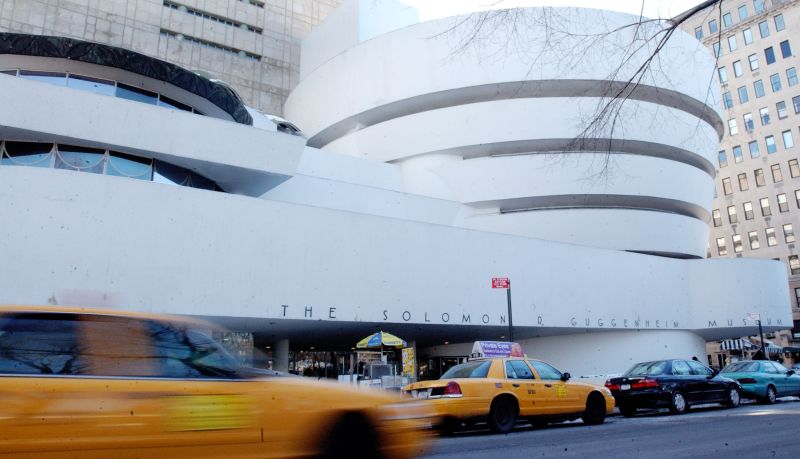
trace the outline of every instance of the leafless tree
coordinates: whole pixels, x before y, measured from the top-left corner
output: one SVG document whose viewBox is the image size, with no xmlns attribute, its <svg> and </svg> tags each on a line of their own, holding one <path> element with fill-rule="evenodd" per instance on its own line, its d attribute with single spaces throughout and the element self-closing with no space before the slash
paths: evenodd
<svg viewBox="0 0 800 459">
<path fill-rule="evenodd" d="M 639 15 L 629 23 L 611 28 L 600 33 L 580 32 L 556 8 L 546 7 L 531 11 L 515 8 L 483 11 L 464 16 L 438 36 L 456 36 L 452 56 L 483 49 L 494 49 L 494 55 L 483 55 L 482 59 L 501 59 L 506 58 L 523 59 L 528 69 L 527 78 L 540 66 L 548 65 L 543 50 L 547 50 L 551 58 L 555 54 L 564 68 L 577 66 L 591 54 L 605 51 L 610 36 L 627 32 L 628 41 L 621 50 L 605 54 L 617 60 L 612 66 L 613 70 L 602 81 L 603 87 L 593 112 L 584 115 L 580 131 L 563 151 L 553 152 L 555 158 L 564 158 L 566 153 L 588 151 L 606 152 L 603 161 L 593 173 L 596 178 L 608 178 L 615 141 L 621 137 L 623 127 L 620 117 L 627 101 L 638 98 L 637 93 L 645 81 L 657 71 L 662 81 L 670 77 L 660 66 L 659 55 L 674 35 L 685 22 L 699 15 L 717 17 L 721 24 L 721 0 L 706 0 L 675 18 L 665 19 L 644 17 L 644 0 L 642 0 Z M 715 74 L 708 75 L 708 88 L 705 103 L 717 89 L 714 84 Z M 526 36 L 525 30 L 538 30 L 536 47 L 530 46 L 531 38 Z M 499 39 L 505 41 L 489 47 L 482 44 Z M 501 28 L 511 32 L 502 34 L 494 33 Z M 494 6 L 502 6 L 503 0 L 499 0 Z M 498 57 L 496 53 L 507 53 Z M 563 43 L 569 43 L 568 49 Z"/>
</svg>

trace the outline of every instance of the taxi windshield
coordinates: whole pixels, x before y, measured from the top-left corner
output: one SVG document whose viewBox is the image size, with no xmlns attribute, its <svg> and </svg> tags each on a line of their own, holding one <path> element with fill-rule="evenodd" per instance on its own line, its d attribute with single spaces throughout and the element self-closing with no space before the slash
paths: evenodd
<svg viewBox="0 0 800 459">
<path fill-rule="evenodd" d="M 489 361 L 477 361 L 475 362 L 469 362 L 457 365 L 451 368 L 442 375 L 440 379 L 469 378 L 484 378 L 487 376 L 491 362 Z"/>
<path fill-rule="evenodd" d="M 651 376 L 660 375 L 664 374 L 667 366 L 667 361 L 658 361 L 656 362 L 648 362 L 640 363 L 636 365 L 627 372 L 626 376 Z"/>
</svg>

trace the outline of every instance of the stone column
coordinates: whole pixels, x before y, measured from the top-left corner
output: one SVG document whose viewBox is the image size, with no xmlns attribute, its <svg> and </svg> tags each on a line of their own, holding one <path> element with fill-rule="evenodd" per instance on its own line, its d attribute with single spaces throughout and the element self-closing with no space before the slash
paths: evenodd
<svg viewBox="0 0 800 459">
<path fill-rule="evenodd" d="M 288 372 L 289 368 L 289 339 L 283 339 L 276 342 L 273 349 L 273 370 L 284 372 Z"/>
</svg>

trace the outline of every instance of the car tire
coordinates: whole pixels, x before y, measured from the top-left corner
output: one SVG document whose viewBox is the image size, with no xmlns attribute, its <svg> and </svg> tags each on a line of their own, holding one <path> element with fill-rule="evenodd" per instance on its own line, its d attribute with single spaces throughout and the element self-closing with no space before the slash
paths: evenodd
<svg viewBox="0 0 800 459">
<path fill-rule="evenodd" d="M 671 394 L 669 409 L 671 413 L 680 415 L 686 413 L 689 406 L 685 398 L 684 394 L 680 391 L 676 391 Z"/>
<path fill-rule="evenodd" d="M 763 403 L 768 404 L 772 404 L 776 402 L 777 398 L 777 392 L 774 386 L 770 385 L 767 387 L 767 391 L 765 397 L 762 399 Z"/>
<path fill-rule="evenodd" d="M 598 425 L 604 422 L 606 415 L 606 409 L 604 397 L 596 393 L 591 393 L 587 399 L 585 410 L 581 417 L 584 423 L 588 425 Z"/>
<path fill-rule="evenodd" d="M 488 424 L 492 432 L 506 434 L 510 432 L 516 423 L 518 412 L 518 406 L 515 400 L 509 397 L 499 397 L 492 402 L 488 418 Z"/>
<path fill-rule="evenodd" d="M 381 457 L 378 433 L 368 420 L 362 415 L 358 413 L 346 413 L 334 423 L 325 436 L 320 446 L 320 453 L 317 457 L 321 459 L 330 459 L 346 457 L 363 459 Z"/>
<path fill-rule="evenodd" d="M 739 406 L 741 401 L 741 395 L 738 389 L 734 387 L 727 388 L 727 395 L 726 399 L 725 406 L 731 408 L 735 408 Z"/>
<path fill-rule="evenodd" d="M 636 415 L 637 411 L 637 407 L 631 404 L 620 404 L 619 409 L 620 413 L 625 417 L 632 417 Z"/>
</svg>

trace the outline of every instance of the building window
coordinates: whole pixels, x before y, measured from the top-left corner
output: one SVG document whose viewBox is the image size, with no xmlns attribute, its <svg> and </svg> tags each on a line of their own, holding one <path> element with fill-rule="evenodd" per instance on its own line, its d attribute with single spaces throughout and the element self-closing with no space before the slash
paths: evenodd
<svg viewBox="0 0 800 459">
<path fill-rule="evenodd" d="M 738 129 L 737 120 L 732 118 L 728 120 L 728 124 L 729 130 L 730 135 L 734 135 L 738 134 Z"/>
<path fill-rule="evenodd" d="M 724 195 L 728 195 L 732 194 L 732 189 L 731 185 L 730 178 L 722 178 L 722 183 Z"/>
<path fill-rule="evenodd" d="M 719 42 L 715 42 L 713 45 L 713 47 L 714 53 L 716 57 L 720 57 L 722 53 L 722 49 Z"/>
<path fill-rule="evenodd" d="M 718 227 L 722 225 L 721 214 L 719 210 L 720 209 L 714 209 L 712 212 L 713 221 L 714 227 Z"/>
<path fill-rule="evenodd" d="M 164 0 L 163 5 L 165 7 L 176 10 L 214 22 L 222 24 L 242 30 L 253 32 L 258 34 L 262 34 L 262 29 L 254 26 L 221 16 L 190 8 L 185 5 L 178 4 L 168 0 Z"/>
<path fill-rule="evenodd" d="M 765 92 L 762 80 L 758 80 L 754 81 L 753 85 L 754 87 L 754 91 L 756 98 L 760 98 L 764 96 Z"/>
<path fill-rule="evenodd" d="M 769 36 L 770 32 L 769 31 L 769 27 L 767 21 L 761 21 L 763 22 L 759 22 L 758 27 L 759 27 L 760 35 L 761 38 L 765 38 Z"/>
<path fill-rule="evenodd" d="M 716 241 L 718 253 L 719 256 L 723 256 L 727 255 L 726 239 L 724 238 L 717 238 Z"/>
<path fill-rule="evenodd" d="M 738 48 L 737 40 L 735 35 L 730 35 L 727 39 L 729 46 L 730 51 L 733 52 L 737 50 Z M 741 63 L 739 67 L 741 71 Z"/>
<path fill-rule="evenodd" d="M 765 186 L 765 179 L 763 171 L 764 170 L 760 168 L 755 170 L 754 171 L 755 180 L 757 187 L 761 187 Z"/>
<path fill-rule="evenodd" d="M 800 274 L 800 258 L 798 258 L 798 255 L 792 255 L 790 256 L 789 257 L 789 265 L 790 271 L 792 275 Z"/>
<path fill-rule="evenodd" d="M 767 107 L 764 107 L 759 109 L 759 113 L 761 121 L 762 126 L 766 126 L 766 125 L 770 124 L 770 117 L 769 112 Z"/>
<path fill-rule="evenodd" d="M 785 25 L 783 15 L 779 14 L 774 17 L 774 22 L 776 30 L 777 31 L 781 31 L 785 29 Z"/>
<path fill-rule="evenodd" d="M 731 13 L 724 13 L 722 18 L 723 20 L 724 29 L 730 27 L 733 23 L 733 19 Z"/>
<path fill-rule="evenodd" d="M 727 210 L 729 218 L 729 223 L 733 224 L 738 223 L 738 218 L 736 208 L 735 206 L 728 206 Z"/>
<path fill-rule="evenodd" d="M 756 71 L 759 67 L 758 58 L 757 54 L 752 54 L 748 56 L 749 63 L 751 71 Z"/>
<path fill-rule="evenodd" d="M 753 37 L 751 28 L 748 28 L 743 31 L 743 36 L 745 45 L 748 45 L 753 43 Z"/>
<path fill-rule="evenodd" d="M 790 87 L 794 86 L 798 84 L 798 79 L 797 72 L 795 67 L 791 67 L 786 70 L 787 81 L 787 85 Z"/>
<path fill-rule="evenodd" d="M 779 208 L 779 212 L 783 213 L 788 212 L 789 208 L 786 194 L 785 193 L 781 193 L 776 196 Z"/>
<path fill-rule="evenodd" d="M 796 96 L 792 98 L 792 101 L 794 109 L 795 114 L 800 114 L 800 96 Z"/>
<path fill-rule="evenodd" d="M 738 12 L 739 20 L 742 21 L 746 19 L 748 17 L 748 13 L 746 5 L 742 5 L 738 7 Z"/>
<path fill-rule="evenodd" d="M 724 105 L 726 109 L 731 109 L 733 106 L 733 100 L 730 91 L 727 91 L 723 93 L 723 99 Z"/>
<path fill-rule="evenodd" d="M 701 40 L 703 37 L 703 31 L 702 26 L 695 28 L 695 35 L 696 39 Z"/>
<path fill-rule="evenodd" d="M 746 220 L 752 220 L 754 217 L 753 207 L 751 202 L 749 201 L 743 203 L 744 214 Z"/>
<path fill-rule="evenodd" d="M 775 183 L 779 183 L 783 181 L 782 173 L 779 164 L 772 164 L 771 167 L 773 182 Z"/>
<path fill-rule="evenodd" d="M 719 167 L 722 168 L 727 167 L 728 163 L 727 159 L 727 155 L 725 151 L 723 150 L 718 152 L 718 157 Z"/>
<path fill-rule="evenodd" d="M 749 188 L 749 186 L 747 178 L 746 173 L 742 173 L 737 176 L 740 189 L 740 191 L 747 191 Z"/>
<path fill-rule="evenodd" d="M 759 148 L 758 145 L 757 141 L 750 141 L 748 144 L 749 151 L 751 158 L 756 158 L 760 156 Z"/>
<path fill-rule="evenodd" d="M 772 47 L 769 47 L 764 50 L 767 65 L 773 64 L 776 61 L 774 52 Z"/>
<path fill-rule="evenodd" d="M 760 248 L 760 244 L 757 231 L 750 231 L 752 232 L 748 232 L 748 237 L 750 245 L 750 249 L 752 250 L 756 250 Z"/>
<path fill-rule="evenodd" d="M 762 198 L 760 199 L 760 203 L 762 214 L 762 216 L 766 217 L 771 215 L 771 211 L 769 202 L 768 198 Z"/>
<path fill-rule="evenodd" d="M 735 163 L 739 163 L 743 162 L 743 155 L 741 146 L 736 145 L 738 146 L 734 146 L 732 150 L 733 150 L 734 159 Z"/>
<path fill-rule="evenodd" d="M 744 125 L 745 128 L 747 132 L 752 132 L 754 129 L 754 123 L 752 113 L 747 113 L 743 115 Z"/>
<path fill-rule="evenodd" d="M 741 77 L 743 73 L 741 62 L 742 61 L 736 60 L 738 61 L 733 62 L 733 66 L 734 74 L 735 77 Z"/>
<path fill-rule="evenodd" d="M 786 244 L 790 243 L 794 243 L 795 241 L 795 237 L 793 229 L 793 225 L 791 223 L 787 224 L 783 224 L 783 231 Z"/>
<path fill-rule="evenodd" d="M 718 72 L 719 78 L 721 84 L 727 83 L 728 79 L 726 67 L 723 66 L 718 68 Z"/>
<path fill-rule="evenodd" d="M 783 40 L 785 41 L 780 42 L 780 46 L 782 57 L 785 58 L 792 56 L 792 53 L 789 42 L 788 40 Z"/>
<path fill-rule="evenodd" d="M 755 13 L 757 14 L 763 12 L 764 10 L 763 0 L 753 0 L 754 8 Z"/>
<path fill-rule="evenodd" d="M 718 28 L 717 21 L 714 19 L 713 19 L 708 22 L 708 25 L 710 34 L 713 34 L 718 32 Z"/>
<path fill-rule="evenodd" d="M 779 119 L 783 119 L 787 117 L 788 115 L 788 110 L 787 112 L 785 101 L 781 101 L 776 103 L 776 109 Z"/>
<path fill-rule="evenodd" d="M 790 176 L 793 178 L 800 176 L 800 166 L 797 159 L 793 159 L 788 162 L 790 170 Z"/>
<path fill-rule="evenodd" d="M 771 87 L 773 92 L 777 92 L 781 90 L 782 86 L 781 87 L 780 75 L 776 73 L 777 74 L 774 74 L 770 75 L 770 79 Z"/>
<path fill-rule="evenodd" d="M 769 247 L 776 246 L 777 244 L 777 240 L 775 232 L 775 229 L 770 227 L 765 230 L 767 242 Z"/>
<path fill-rule="evenodd" d="M 774 136 L 769 136 L 765 137 L 765 141 L 767 148 L 768 155 L 776 152 L 777 148 L 775 143 Z"/>
<path fill-rule="evenodd" d="M 795 190 L 795 194 L 796 204 L 799 209 L 800 209 L 800 190 Z"/>
<path fill-rule="evenodd" d="M 789 149 L 793 147 L 794 145 L 792 132 L 789 130 L 782 132 L 783 141 L 785 149 Z"/>
<path fill-rule="evenodd" d="M 743 250 L 741 235 L 735 233 L 732 237 L 734 252 L 737 253 L 741 253 Z"/>
<path fill-rule="evenodd" d="M 738 90 L 739 102 L 743 104 L 744 103 L 748 102 L 749 100 L 748 94 L 746 86 L 742 86 L 738 88 Z"/>
</svg>

